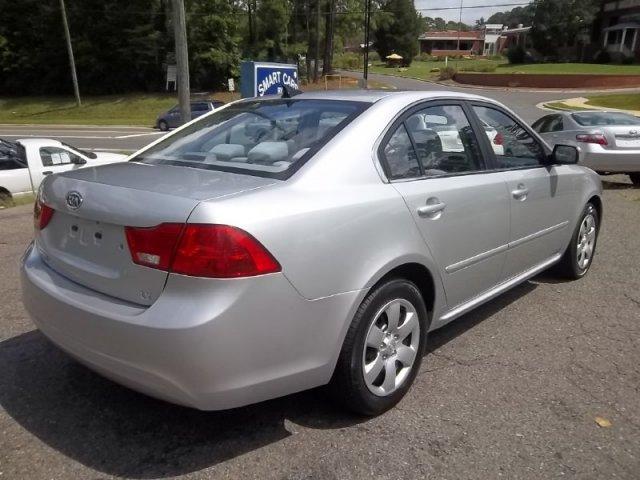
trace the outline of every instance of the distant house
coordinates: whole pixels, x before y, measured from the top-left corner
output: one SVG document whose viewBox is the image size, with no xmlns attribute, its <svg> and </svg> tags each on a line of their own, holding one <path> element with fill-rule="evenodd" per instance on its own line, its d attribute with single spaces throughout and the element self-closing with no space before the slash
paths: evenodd
<svg viewBox="0 0 640 480">
<path fill-rule="evenodd" d="M 618 52 L 626 56 L 640 56 L 640 36 L 638 31 L 640 30 L 640 0 L 616 0 L 618 1 L 604 0 L 602 4 L 600 19 L 601 30 L 600 35 L 601 47 L 612 53 Z"/>
<path fill-rule="evenodd" d="M 528 35 L 531 28 L 520 26 L 515 29 L 509 29 L 500 24 L 485 24 L 479 30 L 465 31 L 459 31 L 455 30 L 426 32 L 419 36 L 420 52 L 438 56 L 464 55 L 487 56 L 503 53 L 505 49 L 514 44 L 521 44 L 526 47 Z"/>
</svg>

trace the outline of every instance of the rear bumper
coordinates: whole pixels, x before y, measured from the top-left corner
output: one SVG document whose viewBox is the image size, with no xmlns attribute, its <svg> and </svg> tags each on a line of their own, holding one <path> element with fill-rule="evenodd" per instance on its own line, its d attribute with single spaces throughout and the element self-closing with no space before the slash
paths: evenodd
<svg viewBox="0 0 640 480">
<path fill-rule="evenodd" d="M 120 301 L 81 286 L 56 273 L 43 262 L 36 248 L 30 247 L 24 255 L 21 278 L 24 304 L 35 324 L 52 341 L 88 367 L 128 387 L 171 402 L 205 410 L 227 409 L 257 402 L 325 384 L 331 377 L 348 323 L 360 299 L 360 292 L 352 292 L 313 301 L 304 300 L 282 274 L 232 280 L 212 280 L 171 275 L 163 293 L 153 305 L 146 307 Z"/>
<path fill-rule="evenodd" d="M 626 173 L 635 172 L 640 172 L 640 150 L 621 151 L 615 150 L 607 150 L 598 145 L 589 145 L 589 147 L 584 149 L 582 164 L 598 172 Z"/>
</svg>

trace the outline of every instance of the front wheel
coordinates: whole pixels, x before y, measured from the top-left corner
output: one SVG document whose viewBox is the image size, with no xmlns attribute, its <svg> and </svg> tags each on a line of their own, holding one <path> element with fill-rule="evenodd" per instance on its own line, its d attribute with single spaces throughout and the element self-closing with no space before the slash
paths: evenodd
<svg viewBox="0 0 640 480">
<path fill-rule="evenodd" d="M 347 333 L 332 381 L 332 389 L 335 397 L 350 409 L 363 415 L 378 415 L 391 408 L 399 402 L 408 391 L 419 369 L 424 353 L 428 326 L 427 313 L 424 301 L 418 288 L 412 282 L 402 279 L 395 279 L 384 283 L 373 290 L 361 304 Z"/>
<path fill-rule="evenodd" d="M 569 279 L 578 279 L 586 275 L 592 263 L 595 252 L 599 230 L 599 215 L 597 210 L 592 203 L 588 203 L 585 207 L 572 237 L 571 242 L 560 262 L 557 270 L 560 275 Z"/>
<path fill-rule="evenodd" d="M 630 173 L 628 174 L 632 182 L 635 186 L 640 186 L 640 172 L 635 172 L 637 173 Z"/>
<path fill-rule="evenodd" d="M 160 130 L 165 132 L 169 130 L 169 126 L 167 122 L 164 120 L 162 120 L 158 122 L 158 126 Z"/>
</svg>

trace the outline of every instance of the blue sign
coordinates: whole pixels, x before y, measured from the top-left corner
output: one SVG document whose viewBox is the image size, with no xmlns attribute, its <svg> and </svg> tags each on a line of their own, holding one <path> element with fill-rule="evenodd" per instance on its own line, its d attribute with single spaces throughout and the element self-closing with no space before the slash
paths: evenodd
<svg viewBox="0 0 640 480">
<path fill-rule="evenodd" d="M 241 66 L 241 93 L 243 98 L 268 95 L 281 95 L 283 91 L 283 85 L 298 89 L 298 72 L 297 65 L 259 62 L 243 62 Z"/>
</svg>

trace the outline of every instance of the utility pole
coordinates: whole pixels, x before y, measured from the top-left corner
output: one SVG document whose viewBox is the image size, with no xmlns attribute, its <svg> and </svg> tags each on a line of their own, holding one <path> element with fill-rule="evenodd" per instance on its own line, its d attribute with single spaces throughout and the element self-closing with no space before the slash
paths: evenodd
<svg viewBox="0 0 640 480">
<path fill-rule="evenodd" d="M 76 72 L 75 63 L 71 41 L 70 32 L 68 24 L 64 0 L 60 0 L 60 4 L 62 17 L 66 40 L 68 54 L 70 63 L 71 73 L 75 97 L 77 106 L 81 106 L 81 100 L 80 96 L 77 76 Z"/>
<path fill-rule="evenodd" d="M 371 4 L 371 0 L 365 0 L 365 34 L 364 57 L 363 76 L 364 84 L 364 88 L 368 88 L 368 71 L 369 55 L 370 33 L 370 22 Z"/>
<path fill-rule="evenodd" d="M 184 0 L 173 0 L 173 16 L 175 43 L 177 70 L 177 77 L 178 97 L 182 123 L 185 123 L 191 120 L 190 97 L 189 67 L 188 62 L 188 54 Z"/>
<path fill-rule="evenodd" d="M 318 83 L 319 79 L 319 70 L 320 48 L 320 29 L 321 7 L 321 0 L 316 0 L 316 11 L 315 32 L 315 36 L 314 73 L 314 83 Z"/>
<path fill-rule="evenodd" d="M 460 2 L 459 19 L 458 27 L 457 42 L 457 49 L 459 55 L 460 47 L 460 40 L 462 25 L 462 21 L 463 1 L 465 0 L 461 0 Z"/>
</svg>

